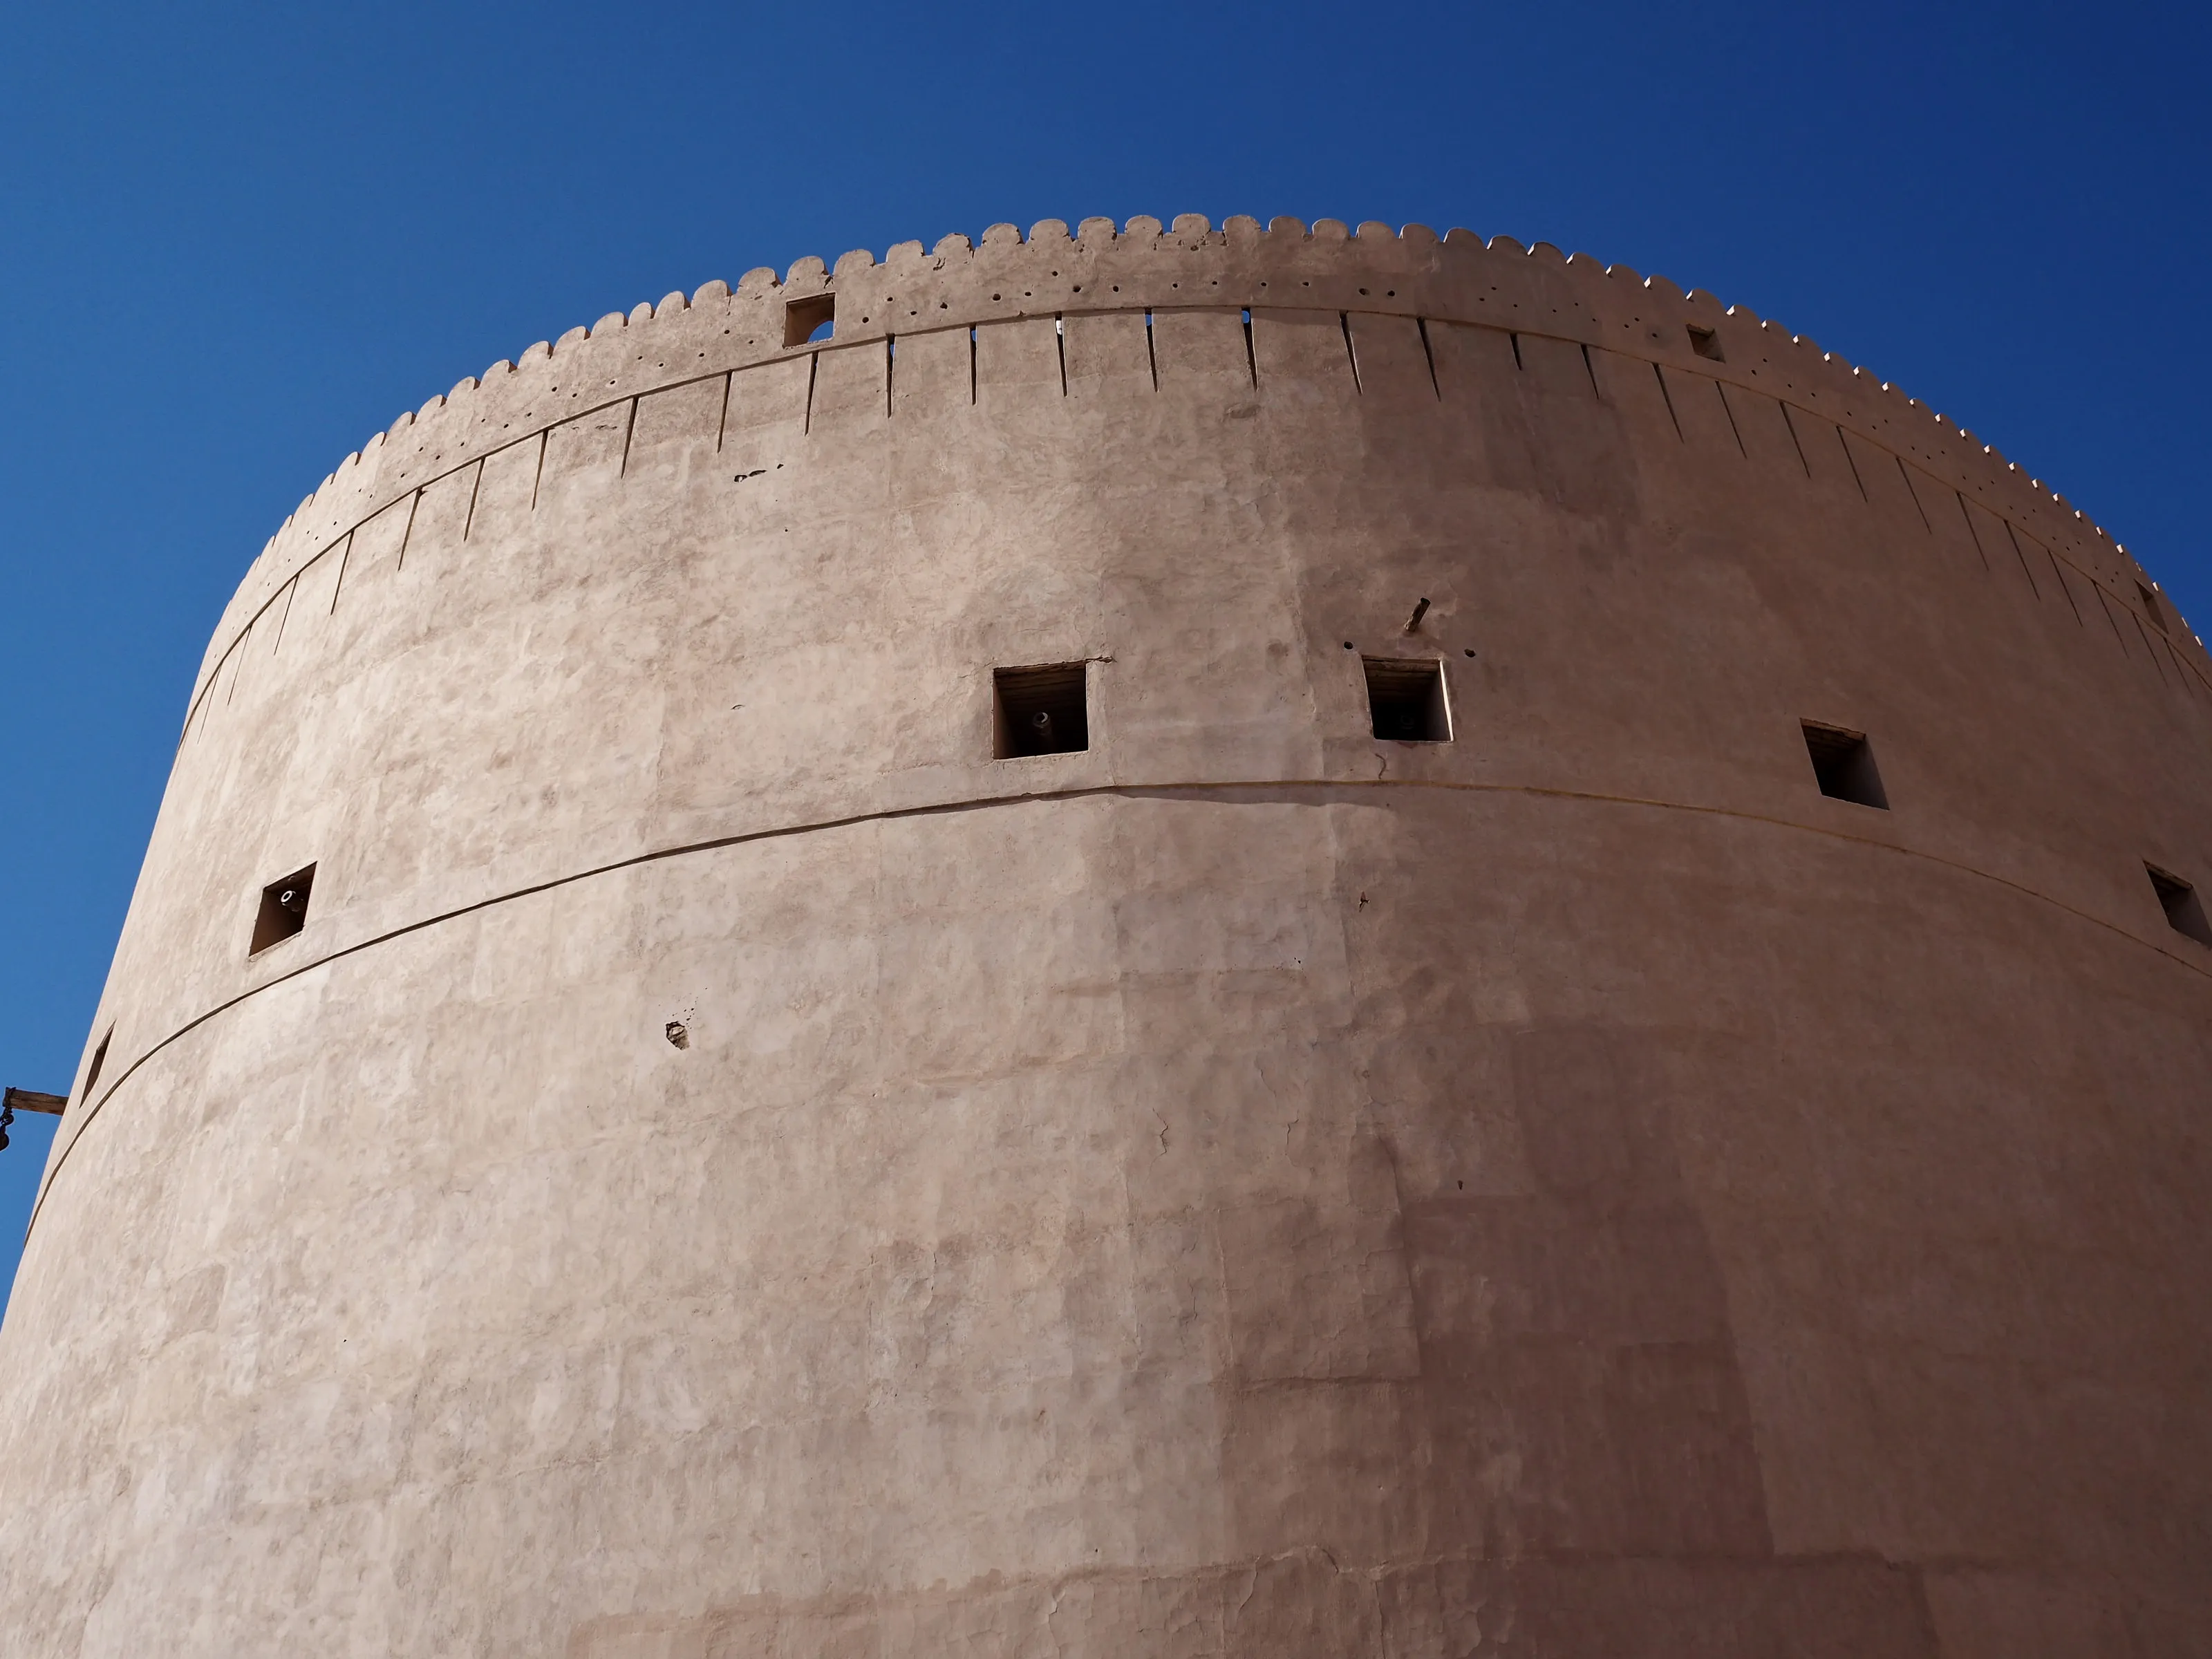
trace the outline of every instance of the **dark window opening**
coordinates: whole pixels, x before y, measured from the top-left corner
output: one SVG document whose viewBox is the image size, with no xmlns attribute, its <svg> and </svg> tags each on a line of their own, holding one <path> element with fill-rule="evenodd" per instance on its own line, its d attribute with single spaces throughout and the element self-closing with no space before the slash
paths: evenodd
<svg viewBox="0 0 2212 1659">
<path fill-rule="evenodd" d="M 2201 900 L 2191 884 L 2154 866 L 2146 866 L 2146 869 L 2171 927 L 2200 943 L 2212 947 L 2212 921 L 2209 921 Z"/>
<path fill-rule="evenodd" d="M 1802 724 L 1803 735 L 1821 793 L 1826 796 L 1886 811 L 1889 804 L 1865 734 L 1806 720 Z"/>
<path fill-rule="evenodd" d="M 300 933 L 304 926 L 315 868 L 313 864 L 266 887 L 262 892 L 249 954 L 257 954 Z"/>
<path fill-rule="evenodd" d="M 789 301 L 786 307 L 784 345 L 790 347 L 826 337 L 824 331 L 831 328 L 834 318 L 835 296 L 830 293 Z"/>
<path fill-rule="evenodd" d="M 994 756 L 1000 758 L 1087 750 L 1088 745 L 1086 694 L 1087 664 L 1077 663 L 994 670 L 995 714 Z"/>
<path fill-rule="evenodd" d="M 100 1078 L 112 1036 L 113 1028 L 112 1024 L 101 1037 L 88 1066 L 80 1103 L 88 1103 Z"/>
<path fill-rule="evenodd" d="M 1434 659 L 1401 659 L 1365 657 L 1363 660 L 1370 711 L 1372 733 L 1376 739 L 1405 742 L 1449 742 L 1452 736 L 1441 663 Z"/>
<path fill-rule="evenodd" d="M 1698 356 L 1713 361 L 1726 361 L 1716 331 L 1692 325 L 1685 325 L 1693 350 Z"/>
<path fill-rule="evenodd" d="M 2166 627 L 2166 621 L 2156 591 L 2147 583 L 2137 580 L 2136 586 L 2140 599 L 2151 621 L 2164 632 Z"/>
</svg>

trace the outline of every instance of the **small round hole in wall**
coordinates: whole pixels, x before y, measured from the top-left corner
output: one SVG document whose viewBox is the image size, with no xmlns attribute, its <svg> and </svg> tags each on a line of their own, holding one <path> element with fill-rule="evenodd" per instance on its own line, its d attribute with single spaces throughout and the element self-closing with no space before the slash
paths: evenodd
<svg viewBox="0 0 2212 1659">
<path fill-rule="evenodd" d="M 1352 641 L 1347 641 L 1343 642 L 1343 648 L 1348 651 L 1355 649 L 1355 644 Z"/>
</svg>

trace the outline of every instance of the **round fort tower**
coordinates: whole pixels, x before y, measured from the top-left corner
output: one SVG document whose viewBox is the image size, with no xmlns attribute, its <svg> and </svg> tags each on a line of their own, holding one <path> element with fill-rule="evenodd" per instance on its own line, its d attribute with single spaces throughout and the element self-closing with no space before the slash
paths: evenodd
<svg viewBox="0 0 2212 1659">
<path fill-rule="evenodd" d="M 1812 1656 L 1916 1659 L 2200 1652 L 2212 1622 L 2212 1278 L 2205 1268 L 2212 1025 L 2212 662 L 2140 568 L 2093 524 L 1942 417 L 1741 309 L 1553 250 L 1412 228 L 1189 219 L 1012 228 L 675 294 L 471 379 L 346 459 L 255 562 L 212 641 L 0 1335 L 0 1647 L 13 1656 L 538 1655 L 580 1659 Z"/>
</svg>

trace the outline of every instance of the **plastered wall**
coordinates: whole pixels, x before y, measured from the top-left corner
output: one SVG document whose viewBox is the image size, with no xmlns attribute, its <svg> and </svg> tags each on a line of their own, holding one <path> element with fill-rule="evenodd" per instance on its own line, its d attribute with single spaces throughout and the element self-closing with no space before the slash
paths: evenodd
<svg viewBox="0 0 2212 1659">
<path fill-rule="evenodd" d="M 1158 1653 L 2185 1652 L 2202 1620 L 2204 1105 L 2212 952 L 2166 926 L 2146 864 L 2212 887 L 2212 698 L 2203 647 L 2108 538 L 1950 424 L 1739 309 L 1501 240 L 1189 220 L 993 233 L 672 296 L 466 382 L 350 458 L 265 549 L 216 634 L 94 1033 L 108 1054 L 63 1121 L 0 1350 L 4 1490 L 0 1625 L 25 1652 Z M 994 760 L 993 667 L 1086 662 L 1091 748 Z M 1370 653 L 1442 663 L 1454 741 L 1376 743 L 1358 665 Z M 1891 809 L 1821 796 L 1801 720 L 1868 732 Z M 299 937 L 247 955 L 261 885 L 313 862 L 314 902 Z M 829 290 L 834 337 L 786 347 L 786 303 Z"/>
<path fill-rule="evenodd" d="M 1824 442 L 1823 425 L 1847 430 L 1890 457 L 1869 470 L 1899 469 L 1923 515 L 1950 516 L 1950 495 L 1986 508 L 2104 587 L 2122 609 L 2141 607 L 2131 580 L 2148 577 L 2093 523 L 1949 421 L 1801 337 L 1704 293 L 1538 245 L 1364 223 L 1354 233 L 1338 222 L 1231 219 L 1220 231 L 1188 215 L 1164 231 L 1155 220 L 1085 220 L 1073 237 L 1063 222 L 993 227 L 979 248 L 956 234 L 926 254 L 918 242 L 898 245 L 879 265 L 866 250 L 843 254 L 831 272 L 817 258 L 799 260 L 780 284 L 769 269 L 750 271 L 734 291 L 720 282 L 604 318 L 465 380 L 370 441 L 303 502 L 265 549 L 215 636 L 194 704 L 237 636 L 307 563 L 335 549 L 377 510 L 501 449 L 541 438 L 547 428 L 633 405 L 653 394 L 760 365 L 799 355 L 814 365 L 818 349 L 783 345 L 788 301 L 825 291 L 839 298 L 833 349 L 1012 318 L 1200 307 L 1279 307 L 1474 323 L 1600 348 L 1771 397 L 1812 419 L 1812 441 Z M 1701 355 L 1688 332 L 1694 326 L 1717 342 L 1718 359 Z M 1694 426 L 1708 417 L 1699 395 L 1686 415 Z M 2191 636 L 2201 678 L 2204 651 Z"/>
</svg>

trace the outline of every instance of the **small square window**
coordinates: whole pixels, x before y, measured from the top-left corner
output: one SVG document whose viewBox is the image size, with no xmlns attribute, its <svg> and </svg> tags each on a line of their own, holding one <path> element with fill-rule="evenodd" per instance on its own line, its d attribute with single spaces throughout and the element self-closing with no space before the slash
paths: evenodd
<svg viewBox="0 0 2212 1659">
<path fill-rule="evenodd" d="M 1715 361 L 1725 361 L 1721 343 L 1715 331 L 1692 325 L 1686 325 L 1686 329 L 1693 350 L 1699 357 Z"/>
<path fill-rule="evenodd" d="M 1088 744 L 1086 693 L 1087 664 L 1077 663 L 994 670 L 994 757 L 1001 758 L 1087 750 Z"/>
<path fill-rule="evenodd" d="M 315 869 L 313 864 L 263 889 L 249 954 L 253 956 L 300 933 L 304 927 Z"/>
<path fill-rule="evenodd" d="M 830 293 L 788 301 L 786 307 L 784 343 L 787 348 L 824 337 L 823 331 L 833 326 L 835 296 Z"/>
<path fill-rule="evenodd" d="M 2201 899 L 2191 884 L 2163 870 L 2147 865 L 2146 869 L 2171 927 L 2200 943 L 2212 947 L 2212 921 L 2209 921 Z"/>
<path fill-rule="evenodd" d="M 1405 742 L 1450 742 L 1451 728 L 1441 662 L 1432 659 L 1402 659 L 1363 657 L 1373 735 L 1376 739 Z"/>
<path fill-rule="evenodd" d="M 1877 809 L 1888 810 L 1888 801 L 1865 734 L 1813 721 L 1802 721 L 1802 732 L 1819 786 L 1823 795 Z"/>
</svg>

